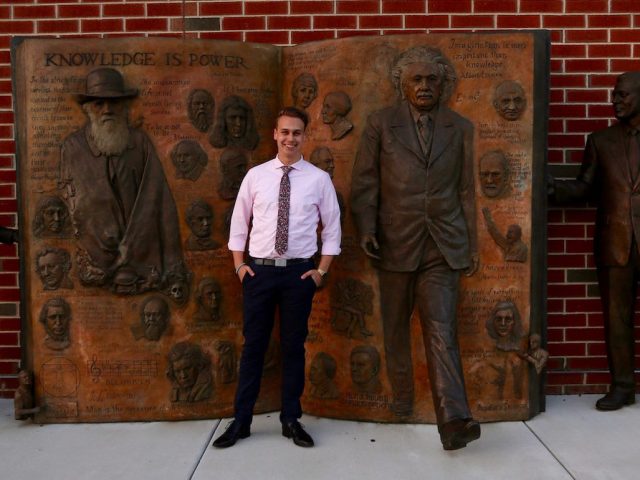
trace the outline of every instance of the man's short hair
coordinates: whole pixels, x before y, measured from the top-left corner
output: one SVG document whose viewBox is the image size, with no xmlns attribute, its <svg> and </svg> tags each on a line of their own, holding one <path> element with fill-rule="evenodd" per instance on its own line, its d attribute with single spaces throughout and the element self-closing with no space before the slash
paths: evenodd
<svg viewBox="0 0 640 480">
<path fill-rule="evenodd" d="M 304 125 L 305 130 L 309 122 L 309 116 L 305 111 L 298 108 L 294 106 L 286 106 L 279 111 L 276 118 L 276 126 L 279 119 L 284 116 L 296 118 L 302 120 Z"/>
<path fill-rule="evenodd" d="M 438 68 L 443 81 L 442 90 L 439 103 L 443 104 L 447 102 L 453 93 L 457 80 L 457 76 L 453 65 L 438 48 L 424 45 L 411 48 L 403 52 L 398 58 L 392 68 L 391 75 L 394 86 L 400 98 L 404 98 L 404 94 L 402 88 L 402 74 L 405 67 L 413 63 L 428 63 L 435 64 Z"/>
</svg>

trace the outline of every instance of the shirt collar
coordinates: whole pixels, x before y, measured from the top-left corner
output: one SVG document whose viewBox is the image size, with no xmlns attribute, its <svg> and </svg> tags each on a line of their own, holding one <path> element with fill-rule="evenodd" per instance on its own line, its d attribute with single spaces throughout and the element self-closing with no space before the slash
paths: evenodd
<svg viewBox="0 0 640 480">
<path fill-rule="evenodd" d="M 293 170 L 302 170 L 307 162 L 305 161 L 303 156 L 301 156 L 300 160 L 299 160 L 293 164 L 289 165 Z M 285 164 L 279 159 L 277 155 L 273 161 L 274 161 L 274 168 L 278 170 L 280 170 Z"/>
</svg>

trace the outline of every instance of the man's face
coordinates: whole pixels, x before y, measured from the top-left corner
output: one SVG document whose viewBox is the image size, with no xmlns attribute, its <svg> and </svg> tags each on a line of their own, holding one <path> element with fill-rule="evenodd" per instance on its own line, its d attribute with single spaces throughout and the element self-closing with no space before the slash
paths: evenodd
<svg viewBox="0 0 640 480">
<path fill-rule="evenodd" d="M 618 80 L 612 94 L 612 102 L 616 118 L 624 123 L 640 116 L 640 85 L 629 78 L 623 78 Z"/>
<path fill-rule="evenodd" d="M 526 105 L 526 99 L 521 89 L 515 84 L 505 84 L 498 93 L 495 101 L 494 102 L 494 106 L 500 115 L 507 120 L 517 120 L 521 116 L 525 109 Z"/>
<path fill-rule="evenodd" d="M 66 338 L 67 329 L 69 320 L 66 315 L 64 307 L 58 306 L 49 306 L 47 310 L 46 319 L 46 330 L 53 339 L 58 340 L 62 340 Z"/>
<path fill-rule="evenodd" d="M 482 157 L 480 164 L 480 176 L 482 191 L 487 197 L 494 198 L 499 196 L 504 190 L 506 182 L 506 174 L 504 170 L 504 163 L 500 155 L 496 154 Z"/>
<path fill-rule="evenodd" d="M 510 225 L 507 230 L 506 237 L 508 241 L 508 242 L 512 244 L 520 240 L 521 236 L 521 232 L 517 225 Z"/>
<path fill-rule="evenodd" d="M 127 113 L 127 106 L 126 101 L 119 99 L 108 99 L 98 99 L 85 103 L 85 107 L 91 123 L 95 123 L 105 126 L 126 119 Z"/>
<path fill-rule="evenodd" d="M 53 289 L 58 287 L 61 283 L 64 277 L 64 271 L 61 260 L 57 254 L 53 252 L 51 252 L 41 256 L 38 260 L 38 273 L 45 287 Z"/>
<path fill-rule="evenodd" d="M 511 335 L 515 323 L 514 314 L 511 309 L 505 309 L 503 310 L 498 310 L 494 317 L 494 326 L 497 334 L 501 337 L 507 337 Z"/>
<path fill-rule="evenodd" d="M 201 208 L 196 208 L 192 214 L 189 218 L 189 225 L 194 235 L 199 238 L 207 238 L 211 235 L 212 227 L 212 216 L 211 212 Z"/>
<path fill-rule="evenodd" d="M 191 388 L 196 382 L 198 374 L 198 368 L 191 358 L 181 358 L 173 362 L 173 370 L 176 381 L 181 388 Z"/>
<path fill-rule="evenodd" d="M 296 161 L 300 158 L 305 139 L 304 126 L 304 122 L 296 117 L 282 116 L 278 118 L 276 129 L 274 129 L 274 140 L 276 141 L 278 152 L 278 157 L 282 160 Z"/>
<path fill-rule="evenodd" d="M 159 340 L 166 325 L 166 318 L 165 318 L 163 306 L 160 300 L 153 299 L 146 304 L 143 311 L 143 321 L 145 328 L 145 337 L 151 340 Z"/>
<path fill-rule="evenodd" d="M 194 150 L 188 143 L 182 143 L 177 146 L 175 151 L 174 160 L 176 167 L 180 172 L 184 173 L 188 173 L 195 165 L 197 161 L 197 154 Z"/>
<path fill-rule="evenodd" d="M 225 115 L 226 128 L 229 135 L 234 138 L 242 138 L 245 134 L 247 122 L 247 116 L 245 110 L 241 108 L 237 107 L 231 107 L 226 110 Z"/>
<path fill-rule="evenodd" d="M 202 91 L 198 91 L 193 95 L 190 106 L 191 111 L 193 117 L 200 117 L 206 120 L 210 116 L 212 108 L 212 104 L 210 99 L 206 93 Z"/>
<path fill-rule="evenodd" d="M 374 368 L 373 363 L 370 357 L 367 353 L 359 352 L 351 355 L 351 375 L 352 379 L 355 384 L 364 384 L 369 382 L 377 373 Z"/>
<path fill-rule="evenodd" d="M 215 286 L 211 285 L 206 285 L 203 289 L 201 294 L 202 302 L 203 306 L 210 312 L 216 312 L 218 308 L 218 299 L 219 293 Z"/>
<path fill-rule="evenodd" d="M 329 174 L 331 178 L 333 178 L 334 172 L 335 167 L 333 158 L 330 151 L 327 149 L 321 149 L 313 161 L 314 165 L 323 170 Z"/>
<path fill-rule="evenodd" d="M 30 373 L 24 370 L 22 370 L 19 374 L 19 380 L 21 385 L 31 385 L 32 382 Z"/>
<path fill-rule="evenodd" d="M 310 106 L 310 105 L 316 97 L 317 93 L 315 88 L 311 85 L 300 84 L 296 91 L 295 100 L 296 104 L 304 109 Z"/>
<path fill-rule="evenodd" d="M 333 124 L 336 120 L 339 115 L 338 111 L 340 110 L 337 104 L 338 101 L 335 95 L 330 94 L 325 97 L 321 111 L 323 123 L 328 124 Z"/>
<path fill-rule="evenodd" d="M 437 106 L 442 92 L 442 87 L 443 81 L 442 76 L 437 65 L 432 63 L 419 62 L 410 64 L 403 68 L 401 79 L 401 87 L 404 96 L 410 104 L 414 106 L 417 110 L 426 112 L 431 110 Z"/>
<path fill-rule="evenodd" d="M 52 204 L 45 207 L 42 212 L 45 227 L 50 231 L 54 233 L 58 233 L 62 231 L 67 217 L 67 213 L 65 208 L 61 205 L 56 204 Z"/>
</svg>

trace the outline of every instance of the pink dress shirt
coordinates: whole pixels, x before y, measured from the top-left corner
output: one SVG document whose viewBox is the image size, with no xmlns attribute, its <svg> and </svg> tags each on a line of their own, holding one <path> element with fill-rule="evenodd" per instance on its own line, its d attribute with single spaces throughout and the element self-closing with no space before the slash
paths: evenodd
<svg viewBox="0 0 640 480">
<path fill-rule="evenodd" d="M 250 169 L 244 178 L 237 197 L 231 221 L 228 248 L 232 251 L 244 251 L 249 236 L 249 256 L 256 258 L 311 258 L 317 251 L 317 229 L 319 222 L 322 226 L 322 255 L 338 255 L 340 251 L 341 232 L 339 207 L 335 190 L 329 174 L 302 159 L 293 164 L 289 175 L 291 187 L 289 225 L 288 249 L 282 256 L 275 253 L 275 239 L 278 209 L 279 188 L 284 164 L 277 158 Z M 250 222 L 253 223 L 249 234 Z"/>
</svg>

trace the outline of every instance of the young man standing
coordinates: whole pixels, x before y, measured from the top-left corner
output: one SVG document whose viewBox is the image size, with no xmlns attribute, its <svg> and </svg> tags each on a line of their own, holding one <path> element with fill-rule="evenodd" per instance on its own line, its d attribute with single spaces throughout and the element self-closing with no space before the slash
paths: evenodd
<svg viewBox="0 0 640 480">
<path fill-rule="evenodd" d="M 237 275 L 243 287 L 243 327 L 244 343 L 234 407 L 234 420 L 223 434 L 213 442 L 213 447 L 224 448 L 234 445 L 237 440 L 249 436 L 254 406 L 259 392 L 264 360 L 274 322 L 276 306 L 280 313 L 280 337 L 282 356 L 282 407 L 280 416 L 283 437 L 292 438 L 296 446 L 313 447 L 313 440 L 298 421 L 302 414 L 300 402 L 305 380 L 305 342 L 308 331 L 308 322 L 315 290 L 321 285 L 334 256 L 340 253 L 340 216 L 336 193 L 329 175 L 303 159 L 302 154 L 308 117 L 304 111 L 294 107 L 287 107 L 279 112 L 274 133 L 278 154 L 274 159 L 251 169 L 242 182 L 235 205 L 231 222 L 229 248 L 232 252 Z M 322 251 L 317 269 L 311 259 L 317 250 L 317 227 L 320 222 L 322 226 Z M 245 263 L 244 254 L 248 238 L 250 258 Z"/>
</svg>

